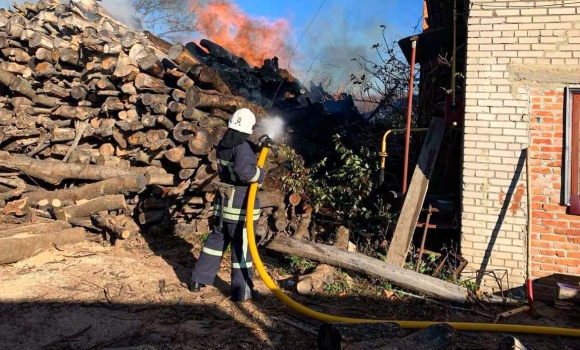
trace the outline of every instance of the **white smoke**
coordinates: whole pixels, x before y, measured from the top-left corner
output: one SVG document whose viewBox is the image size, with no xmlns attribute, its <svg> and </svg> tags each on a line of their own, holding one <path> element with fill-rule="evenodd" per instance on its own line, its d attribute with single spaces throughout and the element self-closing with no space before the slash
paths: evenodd
<svg viewBox="0 0 580 350">
<path fill-rule="evenodd" d="M 100 4 L 114 19 L 124 24 L 132 30 L 137 31 L 143 31 L 144 29 L 138 16 L 136 10 L 132 4 L 131 0 L 101 0 Z"/>
<path fill-rule="evenodd" d="M 269 116 L 262 119 L 261 120 L 258 127 L 260 134 L 266 134 L 276 142 L 281 142 L 280 138 L 284 135 L 284 128 L 285 124 L 282 118 L 278 116 L 273 117 Z"/>
</svg>

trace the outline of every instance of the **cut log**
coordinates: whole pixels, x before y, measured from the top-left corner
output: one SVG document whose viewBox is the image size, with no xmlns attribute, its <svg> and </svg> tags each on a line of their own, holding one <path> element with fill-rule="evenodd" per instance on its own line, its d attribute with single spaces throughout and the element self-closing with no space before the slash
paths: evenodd
<svg viewBox="0 0 580 350">
<path fill-rule="evenodd" d="M 294 239 L 301 240 L 310 240 L 310 232 L 309 230 L 312 218 L 312 211 L 313 210 L 309 209 L 302 214 L 300 222 L 296 231 L 293 235 Z"/>
<path fill-rule="evenodd" d="M 319 350 L 342 350 L 343 346 L 342 342 L 353 343 L 357 343 L 380 340 L 387 342 L 391 339 L 399 337 L 403 333 L 401 328 L 398 324 L 385 322 L 386 323 L 356 324 L 330 323 L 324 323 L 319 327 L 317 341 Z"/>
<path fill-rule="evenodd" d="M 44 200 L 51 202 L 55 199 L 59 200 L 66 206 L 72 205 L 81 199 L 88 200 L 98 198 L 104 196 L 126 193 L 139 192 L 145 188 L 146 179 L 142 174 L 135 177 L 125 177 L 113 178 L 71 189 L 52 191 L 31 192 L 24 195 L 28 200 L 31 205 L 37 205 Z"/>
<path fill-rule="evenodd" d="M 98 226 L 108 230 L 113 233 L 114 233 L 117 238 L 122 239 L 126 239 L 130 237 L 132 232 L 119 223 L 116 219 L 108 215 L 101 213 L 93 216 L 95 222 Z"/>
<path fill-rule="evenodd" d="M 187 106 L 185 110 L 182 112 L 183 118 L 190 120 L 198 121 L 202 120 L 208 116 L 208 113 L 200 110 L 191 106 Z"/>
<path fill-rule="evenodd" d="M 184 158 L 185 154 L 185 148 L 181 147 L 175 147 L 168 150 L 164 153 L 164 157 L 168 160 L 174 163 L 178 163 Z"/>
<path fill-rule="evenodd" d="M 336 235 L 333 246 L 339 249 L 343 250 L 347 250 L 348 248 L 350 236 L 350 231 L 347 227 L 343 226 L 339 226 L 336 231 Z"/>
<path fill-rule="evenodd" d="M 113 74 L 116 77 L 121 78 L 125 82 L 134 81 L 137 75 L 141 72 L 136 62 L 133 61 L 128 55 L 123 52 L 120 52 Z"/>
<path fill-rule="evenodd" d="M 283 199 L 284 199 L 283 193 L 279 190 L 272 191 L 257 191 L 257 197 L 260 201 L 260 205 L 262 208 L 271 207 L 277 208 L 280 207 L 284 208 L 284 203 Z"/>
<path fill-rule="evenodd" d="M 173 130 L 172 134 L 174 139 L 178 142 L 184 143 L 189 141 L 194 135 L 196 129 L 191 123 L 186 121 L 182 121 L 177 124 Z"/>
<path fill-rule="evenodd" d="M 172 174 L 164 174 L 148 172 L 145 175 L 147 185 L 151 185 L 172 186 L 174 185 L 174 175 Z"/>
<path fill-rule="evenodd" d="M 59 221 L 66 221 L 66 214 L 65 214 L 63 209 L 62 208 L 62 202 L 58 199 L 56 198 L 49 202 L 52 206 L 52 211 L 54 215 L 55 218 Z"/>
<path fill-rule="evenodd" d="M 120 177 L 136 177 L 139 175 L 130 171 L 114 168 L 102 167 L 91 165 L 69 164 L 64 163 L 33 159 L 23 155 L 16 154 L 12 155 L 7 152 L 0 151 L 0 165 L 3 167 L 20 171 L 29 176 L 35 177 L 57 186 L 63 179 L 98 180 L 102 180 Z"/>
<path fill-rule="evenodd" d="M 167 54 L 169 60 L 173 61 L 182 72 L 187 72 L 191 66 L 201 63 L 195 57 L 188 52 L 182 44 L 177 44 L 172 46 L 169 50 Z"/>
<path fill-rule="evenodd" d="M 252 103 L 240 97 L 222 94 L 216 91 L 208 90 L 201 90 L 196 86 L 192 86 L 187 91 L 186 100 L 188 106 L 204 109 L 220 108 L 221 109 L 232 113 L 241 108 L 247 108 L 253 112 L 258 119 L 266 115 L 264 108 L 258 105 Z"/>
<path fill-rule="evenodd" d="M 361 254 L 339 250 L 331 246 L 310 242 L 305 242 L 278 235 L 268 244 L 267 248 L 274 251 L 290 255 L 295 255 L 304 258 L 339 267 L 369 276 L 388 280 L 399 286 L 425 294 L 440 299 L 461 304 L 465 304 L 467 297 L 467 289 L 424 274 L 417 273 L 400 267 L 387 264 L 379 260 Z"/>
<path fill-rule="evenodd" d="M 139 73 L 136 77 L 134 83 L 137 90 L 145 91 L 149 91 L 157 93 L 169 93 L 171 90 L 171 88 L 167 87 L 163 81 L 163 80 L 154 77 L 144 73 Z"/>
<path fill-rule="evenodd" d="M 17 228 L 0 230 L 0 264 L 8 264 L 32 257 L 44 251 L 57 247 L 61 247 L 66 245 L 79 243 L 84 241 L 86 232 L 84 228 L 71 228 L 70 224 L 63 221 L 59 222 L 54 221 L 49 223 L 38 223 L 26 225 L 20 225 Z"/>
<path fill-rule="evenodd" d="M 162 64 L 153 50 L 149 49 L 145 49 L 146 55 L 145 54 L 138 58 L 137 62 L 140 68 L 144 71 L 150 74 L 155 77 L 159 78 L 163 78 L 164 74 L 164 69 Z"/>
<path fill-rule="evenodd" d="M 183 169 L 194 169 L 198 168 L 200 160 L 199 158 L 195 157 L 184 157 L 180 162 L 180 167 Z"/>
<path fill-rule="evenodd" d="M 189 74 L 195 79 L 201 83 L 207 85 L 209 89 L 213 89 L 221 93 L 230 95 L 232 94 L 229 88 L 223 81 L 219 75 L 217 70 L 213 68 L 200 64 L 193 66 L 189 69 Z"/>
<path fill-rule="evenodd" d="M 321 293 L 324 291 L 325 287 L 333 283 L 334 283 L 334 270 L 331 266 L 323 264 L 319 264 L 312 273 L 305 275 L 299 277 L 299 281 L 296 286 L 296 290 L 299 294 L 304 295 L 314 295 L 317 293 Z"/>
<path fill-rule="evenodd" d="M 91 215 L 96 214 L 102 211 L 110 211 L 122 209 L 122 210 L 126 210 L 126 205 L 124 196 L 119 194 L 120 195 L 114 195 L 104 196 L 89 200 L 83 203 L 65 207 L 62 209 L 67 217 L 78 218 L 90 217 Z"/>
<path fill-rule="evenodd" d="M 196 132 L 195 137 L 191 138 L 188 144 L 189 149 L 193 155 L 199 156 L 206 155 L 211 151 L 213 143 L 211 136 L 207 129 L 203 128 L 199 128 Z"/>
</svg>

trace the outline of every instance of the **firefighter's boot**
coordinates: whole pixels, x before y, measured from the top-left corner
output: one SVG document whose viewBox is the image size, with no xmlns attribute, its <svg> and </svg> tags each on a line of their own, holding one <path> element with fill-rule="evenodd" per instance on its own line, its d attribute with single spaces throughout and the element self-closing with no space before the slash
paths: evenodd
<svg viewBox="0 0 580 350">
<path fill-rule="evenodd" d="M 199 292 L 201 288 L 206 286 L 197 282 L 191 281 L 190 287 L 190 291 L 193 292 Z"/>
</svg>

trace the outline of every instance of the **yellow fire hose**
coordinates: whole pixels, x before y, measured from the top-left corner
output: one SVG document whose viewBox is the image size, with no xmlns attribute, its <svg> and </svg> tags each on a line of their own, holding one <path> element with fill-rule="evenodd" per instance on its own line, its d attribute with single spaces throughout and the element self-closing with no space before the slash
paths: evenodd
<svg viewBox="0 0 580 350">
<path fill-rule="evenodd" d="M 404 329 L 422 329 L 441 322 L 423 321 L 403 321 L 393 320 L 363 319 L 335 316 L 315 311 L 293 300 L 284 293 L 271 278 L 265 268 L 258 253 L 254 232 L 253 215 L 246 215 L 246 226 L 249 245 L 253 263 L 257 270 L 259 275 L 270 290 L 278 299 L 291 308 L 299 313 L 317 320 L 325 322 L 346 323 L 384 323 L 389 322 L 396 323 Z M 580 329 L 538 326 L 513 325 L 503 324 L 479 323 L 453 322 L 444 322 L 459 331 L 475 331 L 496 332 L 537 334 L 557 336 L 561 336 L 580 337 Z M 258 183 L 252 183 L 249 188 L 247 208 L 247 213 L 252 213 L 254 209 L 256 195 L 257 195 Z M 257 165 L 263 168 L 271 143 L 263 146 L 259 154 Z"/>
</svg>

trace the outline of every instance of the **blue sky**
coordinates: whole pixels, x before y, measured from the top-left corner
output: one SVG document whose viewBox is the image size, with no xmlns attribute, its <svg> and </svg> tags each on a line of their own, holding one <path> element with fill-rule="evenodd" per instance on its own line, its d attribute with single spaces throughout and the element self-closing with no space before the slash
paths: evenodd
<svg viewBox="0 0 580 350">
<path fill-rule="evenodd" d="M 335 82 L 347 80 L 351 73 L 356 71 L 356 64 L 350 60 L 359 55 L 372 59 L 377 56 L 370 48 L 373 44 L 382 41 L 380 25 L 386 25 L 387 40 L 397 40 L 413 34 L 414 28 L 419 21 L 417 30 L 421 31 L 422 0 L 326 0 L 320 12 L 305 35 L 303 40 L 297 48 L 297 52 L 291 62 L 290 71 L 296 75 L 305 83 L 310 79 L 321 75 L 333 77 Z M 231 0 L 250 16 L 265 18 L 271 21 L 282 18 L 288 20 L 292 29 L 293 38 L 287 38 L 293 48 L 320 6 L 323 0 Z M 14 1 L 0 0 L 0 7 L 6 8 Z M 115 1 L 107 0 L 103 3 L 118 5 L 129 0 Z M 25 0 L 16 0 L 18 4 Z"/>
</svg>

